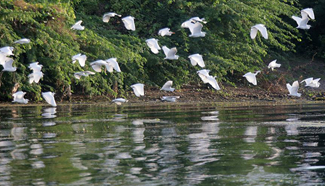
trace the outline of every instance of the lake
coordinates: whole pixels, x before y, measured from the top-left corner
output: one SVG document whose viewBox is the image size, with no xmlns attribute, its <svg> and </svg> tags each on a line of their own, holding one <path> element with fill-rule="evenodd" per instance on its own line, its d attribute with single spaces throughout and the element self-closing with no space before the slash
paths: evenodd
<svg viewBox="0 0 325 186">
<path fill-rule="evenodd" d="M 271 103 L 254 105 L 246 104 L 221 104 L 207 103 L 135 105 L 127 104 L 121 106 L 111 105 L 80 104 L 60 105 L 56 108 L 47 106 L 28 106 L 14 105 L 0 108 L 0 185 L 141 185 L 269 185 L 324 185 L 325 161 L 325 103 L 299 103 L 284 105 Z"/>
</svg>

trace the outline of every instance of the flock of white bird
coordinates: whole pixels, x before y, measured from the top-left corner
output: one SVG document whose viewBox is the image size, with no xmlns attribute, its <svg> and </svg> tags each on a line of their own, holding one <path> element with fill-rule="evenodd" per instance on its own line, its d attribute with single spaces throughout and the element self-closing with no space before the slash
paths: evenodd
<svg viewBox="0 0 325 186">
<path fill-rule="evenodd" d="M 115 70 L 117 72 L 121 72 L 121 71 L 116 58 L 112 58 L 105 60 L 97 60 L 89 64 L 95 72 L 89 71 L 83 71 L 74 73 L 74 78 L 79 79 L 83 76 L 89 76 L 102 71 L 102 66 L 104 66 L 107 71 L 111 73 Z M 188 28 L 191 33 L 188 37 L 205 37 L 206 32 L 202 32 L 203 24 L 207 23 L 204 18 L 193 17 L 181 24 L 181 28 Z M 145 40 L 152 53 L 157 54 L 162 49 L 166 57 L 163 59 L 176 60 L 179 58 L 176 47 L 170 48 L 166 46 L 159 47 L 158 40 L 159 39 L 152 38 Z M 3 67 L 3 71 L 15 72 L 17 68 L 12 66 L 14 61 L 10 56 L 14 55 L 13 53 L 14 47 L 7 46 L 0 49 L 0 63 Z M 293 16 L 292 17 L 298 24 L 297 28 L 302 29 L 309 29 L 311 26 L 307 24 L 310 19 L 315 19 L 314 13 L 312 8 L 308 8 L 301 10 L 301 17 Z M 38 83 L 43 76 L 42 69 L 43 66 L 37 62 L 33 62 L 28 67 L 33 71 L 29 76 L 29 84 Z M 202 69 L 197 72 L 204 84 L 210 84 L 215 90 L 220 90 L 220 88 L 215 77 L 209 74 L 210 70 Z M 251 39 L 255 39 L 259 31 L 263 38 L 268 39 L 268 33 L 266 27 L 262 24 L 257 24 L 251 27 L 250 34 Z M 205 64 L 202 55 L 198 54 L 193 54 L 188 56 L 190 63 L 194 66 L 198 65 L 202 68 L 204 68 Z M 298 80 L 291 85 L 287 82 L 288 95 L 300 97 L 302 95 L 298 93 L 299 85 Z M 121 18 L 127 30 L 135 31 L 135 26 L 134 17 L 129 16 Z M 27 92 L 18 91 L 13 94 L 13 102 L 28 104 L 28 99 L 23 98 Z M 135 96 L 139 97 L 144 96 L 144 84 L 140 83 L 137 83 L 130 86 L 133 90 Z M 42 96 L 50 105 L 55 106 L 57 105 L 54 97 L 54 92 L 42 92 Z M 72 57 L 72 63 L 78 61 L 81 67 L 84 67 L 86 63 L 87 57 L 86 55 L 78 54 L 73 56 Z M 254 85 L 257 85 L 256 75 L 261 71 L 256 71 L 255 73 L 249 72 L 244 75 L 248 82 Z M 320 78 L 316 79 L 308 78 L 300 82 L 306 82 L 305 86 L 316 87 L 320 86 L 319 82 Z M 169 30 L 171 28 L 163 28 L 158 31 L 158 36 L 170 36 L 175 33 Z M 171 81 L 167 81 L 160 90 L 173 92 L 176 88 L 172 88 L 173 82 Z M 117 16 L 122 17 L 122 16 L 113 12 L 110 12 L 103 15 L 103 22 L 109 22 L 110 18 Z M 72 25 L 71 29 L 76 30 L 85 30 L 81 20 Z M 160 98 L 163 101 L 175 102 L 180 96 L 164 96 Z M 279 68 L 282 65 L 277 63 L 275 59 L 267 65 L 269 69 Z M 13 42 L 16 44 L 27 44 L 31 42 L 29 39 L 24 38 Z M 129 100 L 122 98 L 118 98 L 111 101 L 119 105 Z"/>
</svg>

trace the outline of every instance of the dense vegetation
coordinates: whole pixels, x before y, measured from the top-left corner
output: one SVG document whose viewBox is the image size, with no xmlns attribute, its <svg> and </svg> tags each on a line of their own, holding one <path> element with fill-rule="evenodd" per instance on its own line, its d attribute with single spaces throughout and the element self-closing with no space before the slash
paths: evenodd
<svg viewBox="0 0 325 186">
<path fill-rule="evenodd" d="M 302 7 L 315 6 L 316 21 L 318 16 L 323 14 L 321 0 L 310 3 L 306 1 L 300 2 L 296 0 L 201 0 L 197 1 L 183 0 L 161 0 L 157 1 L 147 0 L 89 0 L 85 1 L 77 0 L 8 0 L 0 2 L 0 47 L 9 46 L 14 46 L 14 66 L 18 67 L 16 72 L 0 72 L 0 100 L 10 100 L 13 87 L 19 85 L 18 89 L 28 92 L 27 98 L 38 101 L 42 91 L 51 91 L 56 92 L 58 96 L 64 96 L 67 90 L 71 88 L 73 93 L 82 93 L 88 95 L 126 96 L 126 92 L 131 84 L 140 82 L 150 86 L 160 86 L 167 80 L 173 80 L 176 87 L 188 83 L 201 81 L 195 73 L 201 68 L 191 66 L 188 58 L 190 54 L 199 53 L 203 55 L 207 68 L 211 70 L 211 74 L 217 77 L 218 81 L 227 82 L 233 84 L 242 78 L 244 72 L 265 68 L 264 60 L 281 56 L 289 52 L 295 53 L 298 45 L 303 46 L 311 46 L 309 52 L 318 48 L 320 56 L 324 57 L 325 37 L 324 31 L 319 29 L 325 24 L 319 21 L 313 22 L 312 33 L 319 36 L 309 34 L 305 31 L 296 29 L 296 22 L 289 17 L 293 15 L 299 15 Z M 73 73 L 78 71 L 92 70 L 88 63 L 100 59 L 106 59 L 116 57 L 123 73 L 111 73 L 103 72 L 78 80 L 74 78 Z M 189 30 L 180 27 L 181 23 L 195 16 L 204 17 L 207 21 L 202 30 L 207 32 L 206 37 L 200 38 L 188 38 Z M 165 60 L 163 51 L 156 55 L 151 52 L 144 41 L 149 38 L 158 38 L 160 46 L 177 47 L 179 59 L 175 61 Z M 102 18 L 103 14 L 111 11 L 127 16 L 131 15 L 135 17 L 136 31 L 126 30 L 120 18 L 116 17 L 112 18 L 109 23 L 103 23 Z M 29 84 L 28 76 L 31 72 L 28 68 L 29 63 L 37 61 L 43 65 L 44 76 L 40 83 Z M 250 39 L 249 33 L 251 26 L 260 23 L 266 25 L 270 37 L 267 41 L 259 35 L 255 40 Z M 72 63 L 71 57 L 79 53 L 86 54 L 88 58 L 84 68 Z M 169 27 L 176 33 L 169 37 L 162 37 L 157 35 L 158 30 L 165 27 Z M 80 31 L 69 29 L 77 20 L 82 20 L 86 30 Z M 29 38 L 33 42 L 24 45 L 12 44 L 20 38 Z"/>
</svg>

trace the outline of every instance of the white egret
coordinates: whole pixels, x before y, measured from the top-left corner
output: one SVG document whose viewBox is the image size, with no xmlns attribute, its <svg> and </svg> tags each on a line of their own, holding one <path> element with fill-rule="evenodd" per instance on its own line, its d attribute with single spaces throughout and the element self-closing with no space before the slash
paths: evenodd
<svg viewBox="0 0 325 186">
<path fill-rule="evenodd" d="M 176 102 L 178 98 L 179 100 L 180 96 L 162 96 L 161 99 L 163 101 L 172 102 Z"/>
<path fill-rule="evenodd" d="M 74 73 L 74 77 L 77 79 L 79 79 L 83 76 L 88 77 L 86 76 L 93 75 L 96 73 L 89 71 L 81 71 L 79 72 Z"/>
<path fill-rule="evenodd" d="M 255 38 L 257 35 L 258 31 L 260 32 L 262 36 L 266 39 L 268 39 L 268 35 L 266 27 L 262 24 L 258 24 L 251 27 L 250 35 L 251 39 L 255 39 Z"/>
<path fill-rule="evenodd" d="M 246 78 L 248 82 L 252 83 L 253 85 L 257 85 L 256 75 L 262 71 L 257 71 L 254 73 L 249 72 L 242 76 Z"/>
<path fill-rule="evenodd" d="M 319 80 L 322 78 L 313 79 L 312 77 L 310 78 L 305 79 L 300 82 L 301 83 L 305 82 L 306 83 L 305 86 L 313 87 L 314 88 L 318 88 L 320 85 Z"/>
<path fill-rule="evenodd" d="M 108 72 L 112 73 L 114 68 L 117 72 L 121 72 L 119 65 L 117 61 L 117 58 L 110 58 L 106 60 L 105 60 L 107 64 L 107 65 L 106 67 Z"/>
<path fill-rule="evenodd" d="M 217 77 L 209 76 L 207 78 L 207 83 L 209 83 L 214 89 L 219 90 L 220 90 L 220 88 L 215 78 Z"/>
<path fill-rule="evenodd" d="M 188 28 L 190 30 L 191 34 L 190 33 L 189 37 L 205 37 L 206 33 L 207 32 L 202 32 L 203 25 L 199 22 L 195 22 L 194 24 L 191 20 L 189 20 L 182 23 L 181 27 L 184 28 Z"/>
<path fill-rule="evenodd" d="M 176 56 L 177 51 L 176 47 L 174 47 L 170 49 L 165 46 L 162 47 L 162 48 L 166 57 L 163 59 L 176 60 L 180 57 L 177 55 Z"/>
<path fill-rule="evenodd" d="M 113 100 L 112 101 L 112 102 L 118 105 L 121 105 L 123 103 L 129 102 L 127 101 L 129 100 L 122 98 L 117 98 Z"/>
<path fill-rule="evenodd" d="M 103 22 L 107 22 L 105 23 L 109 22 L 109 21 L 111 17 L 115 17 L 116 16 L 120 17 L 122 16 L 114 12 L 107 12 L 109 13 L 105 13 L 103 16 Z"/>
<path fill-rule="evenodd" d="M 20 39 L 14 42 L 14 43 L 23 44 L 27 44 L 31 42 L 30 39 L 25 38 L 21 38 L 23 39 Z"/>
<path fill-rule="evenodd" d="M 269 69 L 270 67 L 273 72 L 274 68 L 278 68 L 282 65 L 277 63 L 276 64 L 277 60 L 274 60 L 270 62 L 268 66 Z"/>
<path fill-rule="evenodd" d="M 165 27 L 167 28 L 163 28 L 158 31 L 158 35 L 163 36 L 172 36 L 170 35 L 175 34 L 175 32 L 171 32 L 170 29 L 171 28 Z"/>
<path fill-rule="evenodd" d="M 201 79 L 205 84 L 208 83 L 208 78 L 210 75 L 209 74 L 210 70 L 204 69 L 197 71 L 197 73 Z"/>
<path fill-rule="evenodd" d="M 129 30 L 135 31 L 136 27 L 135 29 L 135 25 L 134 20 L 135 18 L 131 16 L 127 16 L 127 17 L 122 18 L 122 20 L 126 29 Z"/>
<path fill-rule="evenodd" d="M 30 63 L 28 67 L 29 68 L 34 72 L 32 73 L 39 72 L 40 72 L 43 66 L 44 65 L 39 64 L 39 62 L 32 62 L 34 63 Z"/>
<path fill-rule="evenodd" d="M 147 39 L 146 42 L 148 46 L 154 54 L 158 54 L 159 52 L 160 49 L 161 51 L 161 48 L 158 43 L 158 39 L 152 38 L 151 39 Z"/>
<path fill-rule="evenodd" d="M 84 67 L 85 66 L 85 62 L 87 58 L 87 56 L 85 55 L 83 55 L 79 53 L 79 54 L 73 56 L 72 58 L 72 62 L 73 64 L 78 60 L 79 63 L 81 67 Z"/>
<path fill-rule="evenodd" d="M 57 106 L 56 102 L 54 98 L 54 94 L 56 93 L 53 93 L 49 91 L 50 92 L 42 92 L 42 96 L 48 104 L 52 105 L 53 106 Z"/>
<path fill-rule="evenodd" d="M 130 86 L 132 89 L 133 89 L 134 93 L 137 97 L 144 96 L 144 84 L 138 83 L 136 84 L 134 84 Z"/>
<path fill-rule="evenodd" d="M 5 47 L 0 48 L 0 53 L 1 53 L 6 56 L 15 55 L 13 53 L 14 47 L 7 46 Z"/>
<path fill-rule="evenodd" d="M 307 8 L 302 10 L 301 11 L 301 16 L 302 16 L 301 18 L 296 16 L 292 16 L 292 19 L 294 19 L 298 25 L 297 28 L 304 29 L 310 29 L 311 26 L 307 24 L 310 19 L 315 19 L 314 13 L 312 8 Z"/>
<path fill-rule="evenodd" d="M 28 103 L 28 99 L 24 99 L 24 96 L 26 93 L 27 92 L 19 91 L 11 95 L 14 97 L 12 102 L 14 102 L 26 104 Z"/>
<path fill-rule="evenodd" d="M 198 54 L 193 54 L 187 57 L 190 59 L 192 65 L 195 66 L 198 64 L 200 67 L 204 68 L 205 66 L 205 64 L 203 60 L 202 55 Z"/>
<path fill-rule="evenodd" d="M 171 87 L 173 83 L 173 81 L 167 81 L 160 90 L 168 91 L 172 92 L 176 89 Z"/>
<path fill-rule="evenodd" d="M 292 87 L 288 82 L 286 85 L 289 92 L 289 94 L 287 95 L 292 96 L 300 97 L 301 95 L 301 93 L 298 93 L 299 85 L 298 81 L 294 81 L 296 82 L 293 82 Z"/>
<path fill-rule="evenodd" d="M 83 26 L 81 26 L 82 20 L 81 20 L 77 22 L 70 28 L 73 30 L 83 30 L 86 28 Z"/>
<path fill-rule="evenodd" d="M 107 69 L 111 68 L 109 67 L 107 62 L 103 60 L 97 60 L 95 61 L 90 63 L 91 67 L 92 65 L 93 70 L 97 72 L 101 72 L 101 67 L 103 66 L 107 67 L 105 68 Z"/>
<path fill-rule="evenodd" d="M 14 61 L 14 60 L 10 58 L 10 60 L 4 62 L 6 63 L 3 64 L 3 68 L 5 68 L 1 71 L 7 71 L 12 72 L 16 71 L 17 67 L 13 67 L 12 65 Z"/>
<path fill-rule="evenodd" d="M 43 73 L 40 71 L 36 71 L 38 72 L 34 72 L 29 75 L 28 74 L 29 79 L 29 83 L 32 84 L 33 82 L 37 83 L 41 80 L 39 79 L 43 77 Z"/>
</svg>

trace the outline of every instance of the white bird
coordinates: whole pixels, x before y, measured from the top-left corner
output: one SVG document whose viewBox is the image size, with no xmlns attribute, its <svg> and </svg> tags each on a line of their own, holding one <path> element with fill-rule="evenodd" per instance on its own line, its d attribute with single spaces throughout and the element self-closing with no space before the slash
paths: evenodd
<svg viewBox="0 0 325 186">
<path fill-rule="evenodd" d="M 310 19 L 315 19 L 314 13 L 312 8 L 307 8 L 302 10 L 301 11 L 301 16 L 302 16 L 301 18 L 296 16 L 292 16 L 292 18 L 296 21 L 298 25 L 297 28 L 304 29 L 310 29 L 311 26 L 307 24 Z"/>
<path fill-rule="evenodd" d="M 154 54 L 158 54 L 159 52 L 160 49 L 161 51 L 161 48 L 158 43 L 158 39 L 152 38 L 148 39 L 147 38 L 146 42 L 148 46 Z"/>
<path fill-rule="evenodd" d="M 138 83 L 136 84 L 134 84 L 130 86 L 133 90 L 135 94 L 137 97 L 144 96 L 144 84 Z"/>
<path fill-rule="evenodd" d="M 0 52 L 0 65 L 4 65 L 5 63 L 6 62 L 10 60 L 14 60 L 13 59 L 8 57 L 4 54 Z"/>
<path fill-rule="evenodd" d="M 163 28 L 158 31 L 158 35 L 163 36 L 172 36 L 170 35 L 175 34 L 175 32 L 171 32 L 170 29 L 171 28 L 165 27 L 167 28 Z"/>
<path fill-rule="evenodd" d="M 87 56 L 85 55 L 83 55 L 79 53 L 79 54 L 73 56 L 72 58 L 72 62 L 73 64 L 78 60 L 79 63 L 81 67 L 84 67 L 85 66 L 85 62 L 87 58 Z"/>
<path fill-rule="evenodd" d="M 14 55 L 13 52 L 14 48 L 9 46 L 4 47 L 0 48 L 0 53 L 4 54 L 6 56 Z"/>
<path fill-rule="evenodd" d="M 107 62 L 103 60 L 97 60 L 95 61 L 90 63 L 91 67 L 92 65 L 93 70 L 97 72 L 101 72 L 101 67 L 103 66 L 107 67 L 105 68 L 107 69 L 111 68 L 109 67 Z"/>
<path fill-rule="evenodd" d="M 117 98 L 113 100 L 112 101 L 112 102 L 118 105 L 121 105 L 123 103 L 129 102 L 127 101 L 129 100 L 122 98 Z"/>
<path fill-rule="evenodd" d="M 12 102 L 22 103 L 26 104 L 28 103 L 28 99 L 24 99 L 24 96 L 26 93 L 27 92 L 19 91 L 11 95 L 14 97 L 14 98 Z"/>
<path fill-rule="evenodd" d="M 178 98 L 179 100 L 180 96 L 162 96 L 161 99 L 163 101 L 172 102 L 176 102 Z"/>
<path fill-rule="evenodd" d="M 195 22 L 194 24 L 191 20 L 189 20 L 182 23 L 181 27 L 184 28 L 188 28 L 190 30 L 191 34 L 190 33 L 189 37 L 205 37 L 206 33 L 207 32 L 202 32 L 203 25 L 199 22 Z"/>
<path fill-rule="evenodd" d="M 293 82 L 292 87 L 288 82 L 286 85 L 289 92 L 289 94 L 287 95 L 299 97 L 301 96 L 301 93 L 298 93 L 299 85 L 298 81 L 294 81 L 296 82 Z"/>
<path fill-rule="evenodd" d="M 29 83 L 32 84 L 33 82 L 38 83 L 43 76 L 43 73 L 40 71 L 36 71 L 38 72 L 34 72 L 29 75 L 28 74 L 29 79 Z"/>
<path fill-rule="evenodd" d="M 246 78 L 248 82 L 252 83 L 253 85 L 257 85 L 256 75 L 261 72 L 259 71 L 257 71 L 254 73 L 249 72 L 242 76 Z"/>
<path fill-rule="evenodd" d="M 21 39 L 16 41 L 13 43 L 23 44 L 27 44 L 31 42 L 30 39 L 24 38 Z"/>
<path fill-rule="evenodd" d="M 127 16 L 127 17 L 122 18 L 122 20 L 126 29 L 129 30 L 135 31 L 135 25 L 134 20 L 135 18 L 131 16 Z"/>
<path fill-rule="evenodd" d="M 83 26 L 81 26 L 82 20 L 81 20 L 77 22 L 71 27 L 71 29 L 76 30 L 83 30 L 86 28 Z"/>
<path fill-rule="evenodd" d="M 82 77 L 80 76 L 85 76 L 86 77 L 90 75 L 94 75 L 96 73 L 89 71 L 82 71 L 74 73 L 74 77 L 77 79 L 80 79 Z"/>
<path fill-rule="evenodd" d="M 277 60 L 274 60 L 270 62 L 268 66 L 269 69 L 270 67 L 273 72 L 274 68 L 278 68 L 282 65 L 277 63 L 276 64 Z"/>
<path fill-rule="evenodd" d="M 201 79 L 205 84 L 208 83 L 208 78 L 210 75 L 209 74 L 210 70 L 204 69 L 197 71 L 197 73 Z"/>
<path fill-rule="evenodd" d="M 255 39 L 255 38 L 257 35 L 258 30 L 264 38 L 267 39 L 268 39 L 268 35 L 266 27 L 262 24 L 258 24 L 251 27 L 250 35 L 251 39 Z"/>
<path fill-rule="evenodd" d="M 207 83 L 209 83 L 214 89 L 219 90 L 220 90 L 220 88 L 215 78 L 216 77 L 210 76 L 208 76 L 207 79 Z"/>
<path fill-rule="evenodd" d="M 170 49 L 165 46 L 162 47 L 162 48 L 166 57 L 163 59 L 176 60 L 180 57 L 177 55 L 176 56 L 177 51 L 176 47 L 174 47 Z"/>
<path fill-rule="evenodd" d="M 117 72 L 121 72 L 119 65 L 117 61 L 117 58 L 110 58 L 106 60 L 107 65 L 106 67 L 108 72 L 112 73 L 114 68 Z"/>
<path fill-rule="evenodd" d="M 193 17 L 188 20 L 192 21 L 193 23 L 200 22 L 205 24 L 208 22 L 204 20 L 206 19 L 205 18 Z"/>
<path fill-rule="evenodd" d="M 49 91 L 50 92 L 42 92 L 42 96 L 48 104 L 52 105 L 53 106 L 57 106 L 56 102 L 54 98 L 54 94 L 56 93 L 53 93 Z"/>
<path fill-rule="evenodd" d="M 198 64 L 200 67 L 204 68 L 205 66 L 205 64 L 203 60 L 202 55 L 198 54 L 193 54 L 187 57 L 190 59 L 192 65 L 195 66 Z"/>
<path fill-rule="evenodd" d="M 120 17 L 122 16 L 114 12 L 107 12 L 109 13 L 105 13 L 103 16 L 103 22 L 107 22 L 105 23 L 109 22 L 109 21 L 111 17 L 115 17 L 116 16 Z"/>
<path fill-rule="evenodd" d="M 32 73 L 39 72 L 40 72 L 43 66 L 44 65 L 39 64 L 39 62 L 32 62 L 34 63 L 30 63 L 28 67 L 29 68 L 34 72 Z"/>
<path fill-rule="evenodd" d="M 172 92 L 176 89 L 171 87 L 173 83 L 173 81 L 167 81 L 160 90 L 168 91 Z"/>
<path fill-rule="evenodd" d="M 318 88 L 320 85 L 319 80 L 322 78 L 313 79 L 312 77 L 310 78 L 305 79 L 300 82 L 301 83 L 305 82 L 307 84 L 305 86 L 313 87 L 314 88 Z"/>
<path fill-rule="evenodd" d="M 4 62 L 6 63 L 3 64 L 3 68 L 5 68 L 1 71 L 7 71 L 12 72 L 16 71 L 17 67 L 13 67 L 12 65 L 14 61 L 14 60 L 10 58 L 10 60 Z"/>
</svg>

